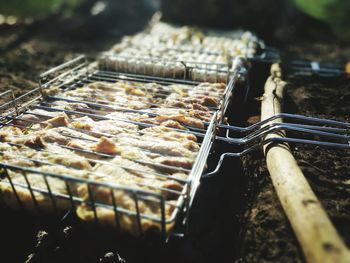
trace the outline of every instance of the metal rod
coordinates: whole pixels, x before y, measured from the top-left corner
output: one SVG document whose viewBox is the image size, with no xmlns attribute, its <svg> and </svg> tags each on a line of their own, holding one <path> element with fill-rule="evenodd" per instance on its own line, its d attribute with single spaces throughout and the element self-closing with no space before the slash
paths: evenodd
<svg viewBox="0 0 350 263">
<path fill-rule="evenodd" d="M 91 188 L 89 183 L 86 183 L 87 188 L 88 190 L 88 194 L 89 204 L 91 207 L 93 211 L 95 223 L 98 224 L 98 217 L 96 208 L 95 203 L 92 192 Z"/>
<path fill-rule="evenodd" d="M 294 114 L 282 113 L 273 116 L 263 121 L 258 122 L 250 126 L 246 127 L 233 126 L 221 124 L 218 124 L 217 127 L 226 129 L 237 132 L 249 132 L 258 128 L 274 120 L 279 119 L 288 119 L 302 121 L 306 122 L 317 123 L 321 125 L 325 125 L 336 126 L 347 129 L 350 129 L 350 123 L 343 122 L 339 121 L 330 120 L 317 118 Z"/>
<path fill-rule="evenodd" d="M 11 176 L 9 174 L 7 167 L 2 166 L 0 162 L 0 167 L 3 167 L 5 172 L 5 174 L 9 182 L 13 192 L 14 192 L 16 199 L 20 207 L 24 210 L 24 205 L 19 197 L 19 196 L 13 182 L 12 181 Z"/>
<path fill-rule="evenodd" d="M 135 194 L 134 192 L 133 197 L 135 203 L 136 215 L 137 224 L 139 231 L 139 235 L 141 238 L 143 234 L 142 225 L 140 214 L 139 203 L 138 197 L 136 193 Z"/>
<path fill-rule="evenodd" d="M 117 210 L 117 202 L 116 202 L 114 193 L 113 189 L 110 189 L 110 191 L 112 202 L 114 213 L 115 217 L 116 227 L 118 231 L 121 231 L 121 228 L 119 216 Z"/>
<path fill-rule="evenodd" d="M 241 138 L 236 138 L 228 137 L 229 140 L 227 140 L 228 143 L 239 144 L 237 145 L 244 144 L 248 144 L 260 139 L 264 138 L 266 135 L 277 132 L 278 131 L 288 131 L 302 133 L 317 136 L 325 137 L 342 140 L 344 141 L 348 141 L 350 140 L 350 136 L 342 135 L 335 133 L 331 133 L 322 131 L 303 128 L 294 126 L 290 126 L 286 124 L 280 124 L 270 127 L 265 128 L 267 129 L 258 130 L 254 133 L 247 137 Z"/>
<path fill-rule="evenodd" d="M 57 215 L 59 214 L 57 205 L 55 200 L 52 194 L 51 188 L 48 181 L 47 177 L 44 175 L 42 175 L 42 177 L 44 181 L 48 191 L 50 200 L 51 200 L 54 210 Z"/>
<path fill-rule="evenodd" d="M 33 203 L 35 208 L 36 208 L 39 214 L 41 211 L 38 203 L 36 199 L 35 195 L 33 191 L 30 183 L 27 176 L 26 172 L 23 170 L 21 170 L 21 172 L 24 178 L 27 185 L 27 189 L 28 189 L 32 198 Z"/>
</svg>

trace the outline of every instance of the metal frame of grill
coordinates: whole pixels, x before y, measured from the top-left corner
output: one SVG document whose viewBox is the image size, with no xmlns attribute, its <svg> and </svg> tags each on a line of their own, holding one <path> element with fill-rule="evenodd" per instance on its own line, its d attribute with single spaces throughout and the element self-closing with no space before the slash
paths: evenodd
<svg viewBox="0 0 350 263">
<path fill-rule="evenodd" d="M 181 211 L 185 220 L 192 203 L 212 145 L 215 137 L 216 125 L 222 121 L 222 117 L 228 106 L 232 92 L 236 86 L 237 82 L 244 73 L 242 60 L 238 59 L 237 64 L 237 71 L 232 75 L 223 95 L 220 109 L 212 109 L 212 120 L 206 124 L 206 130 L 191 129 L 187 131 L 179 131 L 192 133 L 201 139 L 201 146 L 191 170 L 186 171 L 188 175 L 187 180 L 183 181 L 183 190 L 177 194 L 178 198 L 170 219 L 165 216 L 165 206 L 167 202 L 162 194 L 148 190 L 142 190 L 126 186 L 118 186 L 87 179 L 76 178 L 71 176 L 39 171 L 34 169 L 4 163 L 0 164 L 17 199 L 19 206 L 24 207 L 16 191 L 17 187 L 27 189 L 30 193 L 35 208 L 41 213 L 35 194 L 37 192 L 48 196 L 56 213 L 59 214 L 56 203 L 57 198 L 62 198 L 70 201 L 72 210 L 76 209 L 77 204 L 84 203 L 93 208 L 95 222 L 99 222 L 96 207 L 101 207 L 113 210 L 115 215 L 116 226 L 120 228 L 119 215 L 126 214 L 136 219 L 139 237 L 144 234 L 141 224 L 142 220 L 150 220 L 160 225 L 160 237 L 166 241 L 170 234 L 167 230 L 167 225 L 175 222 Z M 149 78 L 120 73 L 104 71 L 97 68 L 96 63 L 89 63 L 83 55 L 40 75 L 40 83 L 39 87 L 17 98 L 9 90 L 2 95 L 11 95 L 10 101 L 4 104 L 0 108 L 4 113 L 1 117 L 0 127 L 8 125 L 15 125 L 12 121 L 21 120 L 22 115 L 30 112 L 32 108 L 51 109 L 43 105 L 51 99 L 65 99 L 52 96 L 45 96 L 45 90 L 52 86 L 68 89 L 72 89 L 90 81 L 110 81 L 125 80 L 145 82 L 154 82 L 162 84 L 180 83 L 190 85 L 199 84 L 192 81 L 164 78 Z M 132 197 L 135 205 L 135 212 L 119 207 L 114 197 L 113 190 L 120 190 Z M 105 187 L 109 189 L 114 205 L 103 204 L 95 200 L 91 191 L 92 187 Z M 161 211 L 159 219 L 139 211 L 139 203 L 143 200 L 158 203 Z M 88 191 L 89 199 L 85 200 L 73 194 L 70 188 L 70 183 L 86 184 Z M 64 181 L 68 194 L 56 193 L 52 191 L 48 178 L 56 178 Z M 43 189 L 31 186 L 27 173 L 33 173 L 42 176 L 47 189 Z M 22 174 L 26 183 L 22 185 L 11 181 L 10 171 L 16 171 Z M 62 111 L 68 114 L 81 114 L 78 112 Z M 90 102 L 79 101 L 89 105 Z M 139 125 L 144 125 L 143 123 L 133 122 Z M 30 160 L 34 162 L 42 162 L 39 160 Z M 102 156 L 111 157 L 104 154 L 99 154 Z M 176 169 L 176 167 L 164 167 L 167 168 Z M 80 113 L 84 116 L 89 115 Z M 182 171 L 183 167 L 178 169 Z"/>
</svg>

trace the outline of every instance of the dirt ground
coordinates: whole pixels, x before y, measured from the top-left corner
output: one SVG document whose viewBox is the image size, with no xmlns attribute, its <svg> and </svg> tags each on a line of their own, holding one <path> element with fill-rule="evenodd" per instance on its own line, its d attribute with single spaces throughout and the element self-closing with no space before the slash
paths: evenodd
<svg viewBox="0 0 350 263">
<path fill-rule="evenodd" d="M 62 41 L 55 39 L 47 39 L 41 35 L 26 42 L 11 50 L 2 53 L 0 57 L 0 92 L 12 87 L 16 96 L 37 86 L 39 74 L 49 69 L 54 66 L 58 65 L 75 57 L 79 54 L 93 54 L 101 50 L 107 49 L 112 44 L 107 40 L 103 41 L 102 46 L 90 45 L 86 42 L 69 42 L 69 40 Z M 8 39 L 14 37 L 17 31 L 3 32 L 0 31 L 0 47 L 8 42 Z"/>
<path fill-rule="evenodd" d="M 249 177 L 248 198 L 247 207 L 242 224 L 240 252 L 236 262 L 304 262 L 303 254 L 293 233 L 273 188 L 263 157 L 259 152 L 243 158 L 245 174 Z M 293 146 L 293 151 L 302 169 L 316 194 L 320 199 L 340 234 L 350 247 L 350 157 L 348 152 L 342 151 L 326 150 L 316 147 L 299 146 Z M 92 45 L 87 42 L 71 42 L 66 40 L 52 39 L 47 40 L 39 36 L 20 45 L 14 49 L 0 55 L 0 93 L 12 86 L 17 96 L 37 85 L 38 73 L 66 61 L 80 53 L 92 54 L 108 48 L 114 40 L 108 39 Z M 319 117 L 350 121 L 350 80 L 344 81 L 325 82 L 316 80 L 310 81 L 288 76 L 287 80 L 290 84 L 288 91 L 287 103 L 285 111 Z M 325 61 L 343 62 L 349 58 L 350 48 L 334 43 L 318 43 L 314 44 L 298 42 L 279 46 L 287 56 L 298 56 Z M 16 30 L 4 31 L 0 30 L 0 46 L 4 45 L 16 35 Z M 0 98 L 1 103 L 7 98 Z"/>
</svg>

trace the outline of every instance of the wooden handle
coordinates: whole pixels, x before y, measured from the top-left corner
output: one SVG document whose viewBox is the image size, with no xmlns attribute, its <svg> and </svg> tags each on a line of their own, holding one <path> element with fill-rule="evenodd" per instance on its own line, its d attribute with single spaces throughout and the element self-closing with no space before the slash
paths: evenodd
<svg viewBox="0 0 350 263">
<path fill-rule="evenodd" d="M 304 176 L 292 154 L 287 144 L 282 144 L 270 143 L 264 147 L 267 165 L 272 181 L 280 201 L 294 231 L 304 253 L 307 262 L 319 263 L 322 262 L 350 262 L 350 255 L 349 251 L 335 229 L 325 211 Z M 278 64 L 274 64 L 271 69 L 271 75 L 265 85 L 265 90 L 262 102 L 261 115 L 262 121 L 278 113 L 282 112 L 282 108 L 283 92 L 287 84 L 281 80 L 282 74 Z M 284 136 L 283 132 L 267 135 L 266 138 L 279 137 Z M 281 119 L 274 122 L 281 122 Z"/>
</svg>

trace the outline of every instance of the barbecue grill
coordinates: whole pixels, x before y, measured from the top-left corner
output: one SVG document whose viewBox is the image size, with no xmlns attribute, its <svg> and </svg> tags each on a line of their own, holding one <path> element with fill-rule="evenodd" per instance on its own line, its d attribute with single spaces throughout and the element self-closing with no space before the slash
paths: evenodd
<svg viewBox="0 0 350 263">
<path fill-rule="evenodd" d="M 188 180 L 178 180 L 184 184 L 181 192 L 174 192 L 179 196 L 170 219 L 165 217 L 165 207 L 166 201 L 163 195 L 159 193 L 137 189 L 130 187 L 118 187 L 83 179 L 79 179 L 53 173 L 37 171 L 29 168 L 3 163 L 2 167 L 19 204 L 23 206 L 22 202 L 16 191 L 17 187 L 25 188 L 29 190 L 35 209 L 39 211 L 42 209 L 36 200 L 35 191 L 48 196 L 55 211 L 58 215 L 57 198 L 63 198 L 70 201 L 72 210 L 76 208 L 77 204 L 85 202 L 92 207 L 95 221 L 98 222 L 96 207 L 107 206 L 94 200 L 91 192 L 93 187 L 109 187 L 112 195 L 114 190 L 121 190 L 132 197 L 135 203 L 136 211 L 128 211 L 118 206 L 113 196 L 113 205 L 106 208 L 115 210 L 116 227 L 120 226 L 118 219 L 118 213 L 124 213 L 137 219 L 137 234 L 142 237 L 143 231 L 141 222 L 145 219 L 155 221 L 160 227 L 160 236 L 165 242 L 168 238 L 171 231 L 167 231 L 167 226 L 174 223 L 180 212 L 187 213 L 193 201 L 199 182 L 200 177 L 204 169 L 214 137 L 217 122 L 222 122 L 222 118 L 228 106 L 231 95 L 238 83 L 243 65 L 241 60 L 237 60 L 237 69 L 228 83 L 223 95 L 223 99 L 219 109 L 214 109 L 210 112 L 212 116 L 210 122 L 205 123 L 205 130 L 192 127 L 187 127 L 191 130 L 183 132 L 196 135 L 202 145 L 191 170 L 186 169 L 157 164 L 160 168 L 177 170 L 188 173 Z M 9 125 L 28 129 L 36 122 L 23 120 L 23 114 L 32 114 L 47 118 L 51 117 L 31 112 L 35 109 L 64 112 L 71 115 L 73 114 L 87 116 L 100 119 L 107 119 L 99 115 L 97 110 L 94 114 L 68 110 L 61 110 L 50 108 L 53 101 L 61 100 L 78 103 L 82 103 L 102 109 L 108 109 L 107 105 L 77 100 L 68 99 L 57 96 L 47 95 L 46 91 L 53 86 L 66 90 L 73 89 L 93 81 L 105 81 L 130 80 L 142 82 L 151 81 L 147 78 L 143 79 L 128 75 L 123 75 L 98 69 L 95 65 L 86 63 L 85 57 L 82 56 L 41 75 L 40 87 L 3 105 L 2 110 L 11 107 L 7 113 L 2 116 L 2 126 Z M 140 212 L 138 204 L 141 200 L 148 200 L 161 208 L 160 218 L 151 217 Z M 73 183 L 86 184 L 89 190 L 89 201 L 85 201 L 81 198 L 74 195 L 69 187 Z M 52 192 L 48 178 L 58 178 L 65 181 L 68 195 Z M 41 189 L 31 186 L 27 173 L 40 174 L 44 180 L 47 189 Z M 25 179 L 25 184 L 18 184 L 11 181 L 10 171 L 20 171 Z M 156 78 L 153 82 L 164 84 L 170 84 L 169 79 Z M 145 112 L 118 107 L 114 109 L 124 112 Z M 108 155 L 90 151 L 89 154 L 105 157 L 113 157 Z M 153 126 L 146 123 L 130 121 L 133 123 L 145 127 Z M 54 78 L 48 78 L 61 70 L 66 70 Z M 187 85 L 193 85 L 197 83 L 190 81 L 183 81 Z M 77 151 L 87 152 L 85 150 L 73 149 Z M 40 160 L 30 160 L 41 163 Z M 21 125 L 15 124 L 20 121 Z M 26 126 L 22 124 L 28 122 Z"/>
<path fill-rule="evenodd" d="M 41 74 L 39 87 L 15 99 L 12 90 L 2 93 L 0 97 L 8 97 L 8 101 L 1 106 L 1 127 L 17 127 L 29 131 L 38 123 L 32 120 L 27 120 L 22 116 L 29 114 L 48 119 L 52 116 L 33 112 L 36 109 L 64 113 L 70 116 L 86 116 L 99 120 L 109 120 L 101 112 L 117 111 L 127 113 L 146 114 L 157 117 L 157 113 L 82 99 L 74 99 L 59 95 L 63 92 L 77 89 L 93 82 L 113 83 L 117 81 L 132 81 L 138 83 L 156 83 L 166 87 L 172 84 L 186 85 L 188 90 L 202 82 L 193 77 L 193 69 L 203 69 L 204 77 L 201 81 L 217 82 L 224 73 L 226 86 L 222 94 L 219 106 L 210 108 L 211 121 L 203 121 L 204 128 L 186 126 L 187 130 L 171 129 L 182 134 L 191 134 L 197 137 L 200 147 L 191 169 L 167 165 L 148 163 L 141 160 L 139 163 L 188 174 L 186 179 L 172 178 L 182 184 L 181 190 L 161 189 L 156 186 L 149 186 L 155 191 L 126 186 L 108 184 L 88 179 L 83 179 L 47 171 L 45 172 L 23 166 L 2 162 L 0 165 L 4 173 L 3 183 L 7 183 L 13 192 L 19 208 L 26 208 L 17 192 L 19 188 L 29 191 L 32 208 L 40 215 L 45 213 L 36 198 L 38 193 L 47 197 L 54 213 L 64 219 L 75 213 L 78 206 L 83 204 L 91 209 L 93 216 L 93 222 L 97 225 L 106 223 L 100 221 L 98 209 L 101 207 L 114 212 L 113 234 L 123 230 L 120 220 L 121 215 L 126 215 L 132 219 L 136 230 L 132 234 L 142 239 L 155 235 L 161 243 L 167 243 L 171 237 L 182 236 L 190 219 L 190 214 L 200 182 L 201 178 L 211 178 L 222 170 L 226 159 L 231 157 L 236 158 L 257 150 L 266 144 L 285 142 L 290 143 L 302 143 L 328 147 L 349 149 L 349 139 L 347 135 L 349 124 L 341 122 L 288 114 L 280 114 L 248 127 L 233 126 L 240 123 L 235 115 L 239 113 L 240 107 L 244 107 L 249 95 L 262 93 L 256 84 L 252 84 L 253 72 L 245 59 L 239 57 L 234 59 L 229 66 L 192 62 L 156 60 L 151 63 L 164 63 L 164 67 L 170 68 L 171 74 L 147 74 L 149 69 L 134 71 L 127 67 L 120 71 L 118 67 L 112 68 L 99 58 L 99 63 L 88 61 L 83 55 Z M 135 209 L 131 210 L 121 207 L 114 195 L 114 191 L 121 191 L 132 198 Z M 87 112 L 82 109 L 59 109 L 51 107 L 57 101 L 86 104 L 92 109 Z M 113 204 L 106 204 L 94 198 L 93 189 L 100 187 L 108 189 Z M 149 202 L 160 210 L 159 217 L 149 215 L 140 211 L 140 202 Z M 64 182 L 67 194 L 55 192 L 50 184 L 52 177 Z M 71 188 L 72 184 L 86 185 L 88 198 L 85 199 L 73 193 Z M 104 158 L 110 158 L 114 155 L 66 147 L 67 149 Z M 28 174 L 36 174 L 43 178 L 44 187 L 32 186 Z M 302 137 L 271 138 L 265 139 L 266 135 L 277 132 L 285 132 L 289 135 L 302 134 Z M 111 120 L 127 122 L 142 127 L 152 127 L 153 124 L 113 117 Z M 21 183 L 13 182 L 10 175 L 14 172 L 22 174 L 24 181 Z M 157 226 L 150 233 L 143 228 L 144 221 L 151 221 Z M 168 192 L 177 196 L 175 204 L 169 204 L 163 193 Z M 57 200 L 65 200 L 70 208 L 62 211 L 58 208 Z M 47 164 L 40 160 L 19 156 L 18 159 L 43 164 Z M 183 73 L 179 76 L 176 66 L 179 62 L 183 67 Z M 270 123 L 271 121 L 282 118 L 290 123 Z M 166 215 L 167 205 L 174 206 L 171 215 Z M 258 58 L 251 58 L 252 68 L 257 67 Z M 155 93 L 150 89 L 143 89 L 147 93 Z M 159 172 L 156 177 L 167 177 Z M 110 134 L 102 134 L 108 137 L 114 137 Z M 89 160 L 96 163 L 104 161 Z M 266 58 L 266 54 L 259 57 Z"/>
</svg>

